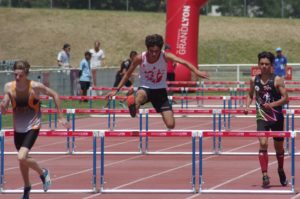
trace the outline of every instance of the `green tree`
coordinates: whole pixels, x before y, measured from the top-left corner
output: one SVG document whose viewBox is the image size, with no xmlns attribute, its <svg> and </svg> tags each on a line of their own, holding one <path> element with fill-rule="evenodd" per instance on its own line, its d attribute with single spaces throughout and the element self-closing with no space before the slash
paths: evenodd
<svg viewBox="0 0 300 199">
<path fill-rule="evenodd" d="M 208 1 L 208 3 L 209 6 L 214 5 L 218 5 L 219 7 L 217 10 L 219 13 L 220 11 L 223 16 L 243 16 L 244 14 L 244 0 L 212 0 Z"/>
<path fill-rule="evenodd" d="M 298 0 L 285 0 L 285 17 L 300 18 L 300 1 Z"/>
<path fill-rule="evenodd" d="M 255 17 L 277 17 L 277 18 L 281 17 L 281 3 L 280 1 L 268 0 L 262 0 L 264 1 L 258 0 L 253 0 L 249 2 L 249 7 L 253 8 L 252 11 Z"/>
</svg>

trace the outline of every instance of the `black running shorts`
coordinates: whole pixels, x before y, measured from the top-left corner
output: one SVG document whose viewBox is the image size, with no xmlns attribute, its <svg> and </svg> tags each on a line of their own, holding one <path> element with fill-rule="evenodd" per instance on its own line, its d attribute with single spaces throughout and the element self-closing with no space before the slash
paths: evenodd
<svg viewBox="0 0 300 199">
<path fill-rule="evenodd" d="M 88 90 L 90 86 L 90 82 L 84 81 L 80 81 L 81 90 Z"/>
<path fill-rule="evenodd" d="M 143 90 L 146 92 L 148 101 L 146 102 L 151 102 L 157 113 L 160 113 L 166 111 L 172 111 L 172 107 L 169 102 L 168 97 L 168 96 L 167 92 L 165 88 L 159 89 L 150 89 L 142 87 L 139 87 L 139 89 Z"/>
<path fill-rule="evenodd" d="M 257 120 L 257 131 L 270 131 L 268 130 L 275 131 L 283 131 L 284 129 L 284 119 L 283 117 L 278 120 L 279 121 L 273 122 L 269 122 L 262 120 Z M 282 137 L 274 137 L 274 140 L 278 141 L 282 141 L 285 139 Z"/>
<path fill-rule="evenodd" d="M 39 134 L 39 129 L 32 129 L 25 133 L 15 132 L 14 133 L 14 143 L 17 150 L 18 150 L 18 152 L 21 147 L 25 147 L 29 149 L 30 150 L 34 144 Z"/>
</svg>

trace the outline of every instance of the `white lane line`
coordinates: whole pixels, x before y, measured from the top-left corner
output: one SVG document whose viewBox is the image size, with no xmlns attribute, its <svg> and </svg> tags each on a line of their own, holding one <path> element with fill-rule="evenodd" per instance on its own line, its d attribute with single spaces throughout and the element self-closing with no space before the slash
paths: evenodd
<svg viewBox="0 0 300 199">
<path fill-rule="evenodd" d="M 87 169 L 87 170 L 71 174 L 63 176 L 57 178 L 55 179 L 60 179 L 70 176 L 79 174 L 85 172 L 89 171 L 92 169 Z M 113 163 L 111 164 L 118 164 L 118 163 L 132 159 L 135 159 L 143 156 L 140 155 L 132 158 L 128 158 L 127 160 L 124 160 Z M 206 158 L 203 160 L 208 159 L 215 157 L 217 156 L 211 156 Z M 125 185 L 121 185 L 120 187 L 127 186 Z M 172 170 L 176 170 L 176 168 L 172 168 L 174 169 L 170 169 Z M 157 174 L 155 176 L 159 175 L 161 174 Z M 240 148 L 244 148 L 242 147 L 237 147 Z M 238 150 L 236 149 L 231 149 L 234 150 Z M 181 167 L 185 167 L 183 166 L 185 165 L 181 166 Z M 168 172 L 166 171 L 162 173 Z M 129 184 L 135 183 L 133 182 Z M 105 165 L 108 166 L 110 165 Z M 149 178 L 151 177 L 146 177 Z M 255 143 L 257 143 L 256 141 Z M 173 148 L 172 146 L 171 148 Z M 188 165 L 190 165 L 189 163 Z M 185 166 L 187 166 L 186 164 Z M 179 166 L 178 168 L 180 168 Z M 139 179 L 138 181 L 140 181 Z M 40 184 L 39 182 L 38 184 Z"/>
<path fill-rule="evenodd" d="M 230 179 L 224 182 L 213 187 L 208 189 L 209 190 L 214 190 L 220 187 L 232 182 L 240 179 L 246 176 L 261 170 L 261 169 L 259 166 L 258 168 L 251 170 L 243 174 Z M 201 193 L 199 193 L 197 194 L 187 198 L 185 199 L 192 199 L 201 195 Z M 271 166 L 277 163 L 277 159 L 276 161 L 274 161 L 270 163 L 269 162 L 269 166 Z M 285 160 L 291 157 L 289 156 L 288 156 L 284 158 Z"/>
<path fill-rule="evenodd" d="M 158 176 L 162 174 L 163 174 L 180 169 L 184 167 L 189 166 L 192 164 L 190 163 L 188 164 L 182 165 L 178 167 L 173 168 L 153 175 L 138 179 L 128 183 L 112 188 L 113 189 L 119 189 L 124 187 L 141 181 L 147 179 Z M 99 193 L 97 194 L 82 198 L 83 199 L 88 199 L 96 197 L 102 194 L 103 193 Z M 217 155 L 213 155 L 205 158 L 203 158 L 203 160 L 207 160 L 215 157 L 219 157 Z M 236 147 L 238 148 L 234 148 L 226 152 L 231 152 L 241 148 L 243 147 Z M 245 147 L 251 145 L 251 144 L 255 144 L 258 142 L 254 142 L 245 146 Z"/>
</svg>

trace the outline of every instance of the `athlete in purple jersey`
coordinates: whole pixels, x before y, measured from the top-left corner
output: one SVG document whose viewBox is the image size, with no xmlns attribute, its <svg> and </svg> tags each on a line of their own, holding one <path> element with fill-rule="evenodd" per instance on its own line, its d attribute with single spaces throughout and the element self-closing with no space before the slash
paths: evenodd
<svg viewBox="0 0 300 199">
<path fill-rule="evenodd" d="M 288 100 L 288 96 L 287 92 L 285 88 L 284 81 L 281 77 L 275 76 L 272 72 L 274 64 L 274 55 L 270 52 L 262 52 L 258 54 L 258 65 L 261 71 L 261 74 L 251 78 L 250 83 L 250 90 L 247 99 L 246 105 L 245 114 L 247 114 L 250 105 L 253 99 L 254 93 L 256 98 L 257 124 L 257 131 L 283 131 L 284 125 L 284 119 L 282 111 L 282 107 Z M 270 183 L 268 175 L 268 137 L 259 137 L 260 148 L 259 151 L 259 160 L 263 177 L 263 187 L 267 187 Z M 274 145 L 276 153 L 278 164 L 278 171 L 280 182 L 282 186 L 286 186 L 287 182 L 285 174 L 283 167 L 284 161 L 284 150 L 283 146 L 284 140 L 282 137 L 274 137 Z"/>
</svg>

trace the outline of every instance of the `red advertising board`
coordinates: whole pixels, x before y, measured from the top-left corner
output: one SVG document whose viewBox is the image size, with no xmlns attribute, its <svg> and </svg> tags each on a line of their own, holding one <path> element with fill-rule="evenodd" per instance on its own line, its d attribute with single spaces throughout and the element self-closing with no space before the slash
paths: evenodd
<svg viewBox="0 0 300 199">
<path fill-rule="evenodd" d="M 198 64 L 198 44 L 200 8 L 208 1 L 206 0 L 167 0 L 166 26 L 166 42 L 164 42 L 170 46 L 170 52 L 188 61 L 195 66 L 199 65 Z M 191 81 L 192 79 L 191 71 L 183 65 L 178 63 L 175 69 L 175 73 L 176 81 Z"/>
</svg>

